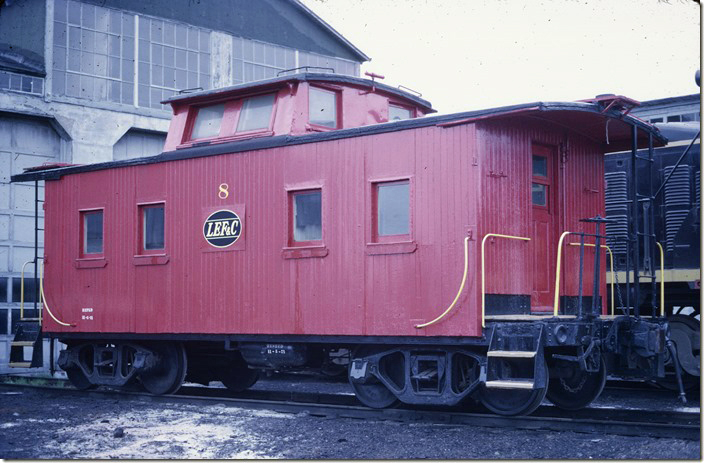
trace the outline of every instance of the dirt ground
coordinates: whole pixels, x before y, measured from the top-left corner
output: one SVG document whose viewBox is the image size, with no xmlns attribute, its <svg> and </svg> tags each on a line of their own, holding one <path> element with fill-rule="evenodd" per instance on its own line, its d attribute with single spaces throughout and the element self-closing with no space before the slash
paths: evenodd
<svg viewBox="0 0 704 463">
<path fill-rule="evenodd" d="M 0 457 L 7 459 L 253 459 L 267 458 L 304 459 L 654 459 L 700 459 L 700 443 L 686 440 L 594 435 L 568 432 L 529 431 L 418 423 L 373 422 L 344 418 L 331 419 L 312 416 L 305 413 L 291 414 L 237 408 L 225 405 L 186 405 L 138 401 L 108 400 L 86 396 L 65 397 L 56 393 L 30 389 L 19 391 L 0 387 Z"/>
</svg>

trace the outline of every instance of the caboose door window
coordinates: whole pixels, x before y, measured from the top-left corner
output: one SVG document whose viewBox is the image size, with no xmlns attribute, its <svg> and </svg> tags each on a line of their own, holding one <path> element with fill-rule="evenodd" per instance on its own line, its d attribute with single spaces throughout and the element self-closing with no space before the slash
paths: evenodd
<svg viewBox="0 0 704 463">
<path fill-rule="evenodd" d="M 557 197 L 556 165 L 556 157 L 554 148 L 540 145 L 533 145 L 532 149 L 530 194 L 532 218 L 533 268 L 533 284 L 531 302 L 532 312 L 550 311 L 554 288 L 555 249 L 553 243 L 557 242 L 558 208 L 556 202 Z"/>
</svg>

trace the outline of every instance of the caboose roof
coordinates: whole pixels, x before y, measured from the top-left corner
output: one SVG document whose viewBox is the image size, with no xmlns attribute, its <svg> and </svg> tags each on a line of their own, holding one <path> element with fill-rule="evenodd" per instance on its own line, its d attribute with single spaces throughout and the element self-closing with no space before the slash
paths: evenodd
<svg viewBox="0 0 704 463">
<path fill-rule="evenodd" d="M 331 73 L 300 72 L 281 76 L 274 78 L 261 80 L 220 88 L 175 95 L 161 102 L 163 104 L 186 103 L 199 102 L 230 97 L 235 97 L 241 94 L 247 94 L 262 89 L 279 86 L 286 83 L 311 81 L 353 85 L 370 89 L 374 88 L 391 94 L 403 100 L 407 100 L 424 109 L 427 114 L 436 112 L 429 101 L 395 87 L 368 79 Z"/>
<path fill-rule="evenodd" d="M 193 158 L 303 144 L 400 131 L 429 126 L 448 127 L 491 120 L 498 121 L 502 119 L 543 121 L 551 125 L 564 128 L 601 144 L 605 153 L 630 149 L 632 128 L 638 127 L 638 148 L 648 147 L 648 136 L 652 135 L 654 146 L 666 145 L 667 140 L 656 127 L 636 117 L 604 105 L 598 101 L 587 102 L 539 102 L 474 111 L 404 120 L 298 136 L 286 135 L 243 140 L 205 146 L 192 147 L 165 152 L 155 156 L 119 161 L 64 167 L 37 168 L 12 176 L 11 181 L 16 182 L 59 179 L 64 175 L 107 169 L 172 161 Z M 193 98 L 192 93 L 178 98 Z M 223 89 L 205 93 L 227 91 Z"/>
</svg>

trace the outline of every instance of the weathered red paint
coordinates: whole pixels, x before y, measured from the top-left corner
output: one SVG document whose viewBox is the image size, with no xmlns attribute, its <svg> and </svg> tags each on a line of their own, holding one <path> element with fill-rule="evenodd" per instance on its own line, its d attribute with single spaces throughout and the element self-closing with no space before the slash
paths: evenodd
<svg viewBox="0 0 704 463">
<path fill-rule="evenodd" d="M 319 142 L 73 174 L 46 182 L 46 294 L 49 305 L 60 318 L 78 325 L 69 329 L 46 320 L 46 332 L 286 334 L 349 335 L 481 336 L 481 281 L 480 242 L 486 233 L 497 233 L 530 237 L 530 242 L 495 240 L 487 244 L 487 293 L 524 295 L 555 280 L 555 241 L 563 230 L 593 232 L 593 227 L 578 220 L 604 213 L 602 139 L 581 134 L 590 128 L 601 137 L 600 118 L 565 111 L 538 117 L 522 113 Z M 410 235 L 395 239 L 378 240 L 373 231 L 375 182 L 408 179 L 410 187 Z M 290 191 L 320 189 L 322 193 L 322 241 L 291 245 Z M 535 146 L 553 153 L 551 184 L 554 188 L 548 238 L 536 231 L 534 209 L 531 205 L 532 155 Z M 222 208 L 236 212 L 244 223 L 241 237 L 227 249 L 212 248 L 203 237 L 203 223 L 210 214 Z M 165 204 L 165 250 L 161 253 L 140 254 L 140 204 Z M 80 257 L 80 210 L 104 209 L 104 254 L 96 259 Z M 436 317 L 450 304 L 459 287 L 463 268 L 463 239 L 469 234 L 469 277 L 456 309 L 441 322 L 423 329 L 413 327 Z M 566 246 L 560 294 L 577 295 L 577 250 Z M 177 107 L 166 147 L 174 148 L 185 127 L 187 105 Z M 591 251 L 586 251 L 585 294 L 591 294 Z M 278 115 L 293 97 L 288 90 L 281 90 L 276 119 L 282 125 Z M 343 120 L 366 121 L 372 111 L 344 115 Z M 300 123 L 293 105 L 284 111 L 293 119 L 288 130 Z M 91 308 L 92 320 L 81 316 L 84 308 Z M 220 194 L 223 183 L 228 185 L 226 199 Z M 629 133 L 615 123 L 611 130 Z M 358 88 L 343 89 L 360 97 Z"/>
<path fill-rule="evenodd" d="M 328 131 L 333 129 L 308 123 L 308 114 L 309 90 L 311 86 L 333 91 L 338 95 L 338 129 L 357 127 L 389 121 L 389 105 L 396 105 L 410 110 L 413 118 L 429 113 L 428 109 L 416 104 L 410 99 L 405 99 L 376 87 L 372 89 L 360 86 L 331 84 L 327 82 L 278 82 L 274 84 L 254 86 L 248 90 L 222 91 L 208 97 L 199 99 L 195 105 L 189 100 L 174 102 L 173 107 L 174 114 L 165 144 L 165 151 L 191 146 L 203 140 L 190 141 L 188 136 L 195 117 L 195 108 L 199 106 L 230 101 L 226 106 L 220 137 L 209 141 L 218 143 L 251 138 L 255 136 L 290 135 L 299 135 L 312 132 Z M 244 97 L 276 93 L 276 101 L 272 116 L 272 120 L 268 129 L 255 132 L 233 133 L 236 122 L 232 117 L 239 109 Z M 239 101 L 231 101 L 234 94 Z"/>
</svg>

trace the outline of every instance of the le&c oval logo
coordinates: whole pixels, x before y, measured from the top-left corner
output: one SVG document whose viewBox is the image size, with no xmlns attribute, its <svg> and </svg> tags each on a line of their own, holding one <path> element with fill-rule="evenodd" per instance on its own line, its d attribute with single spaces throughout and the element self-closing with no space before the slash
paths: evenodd
<svg viewBox="0 0 704 463">
<path fill-rule="evenodd" d="M 235 243 L 240 237 L 242 230 L 242 224 L 241 220 L 237 214 L 229 210 L 220 210 L 211 214 L 206 220 L 203 227 L 203 235 L 210 245 L 219 248 L 225 248 Z"/>
</svg>

